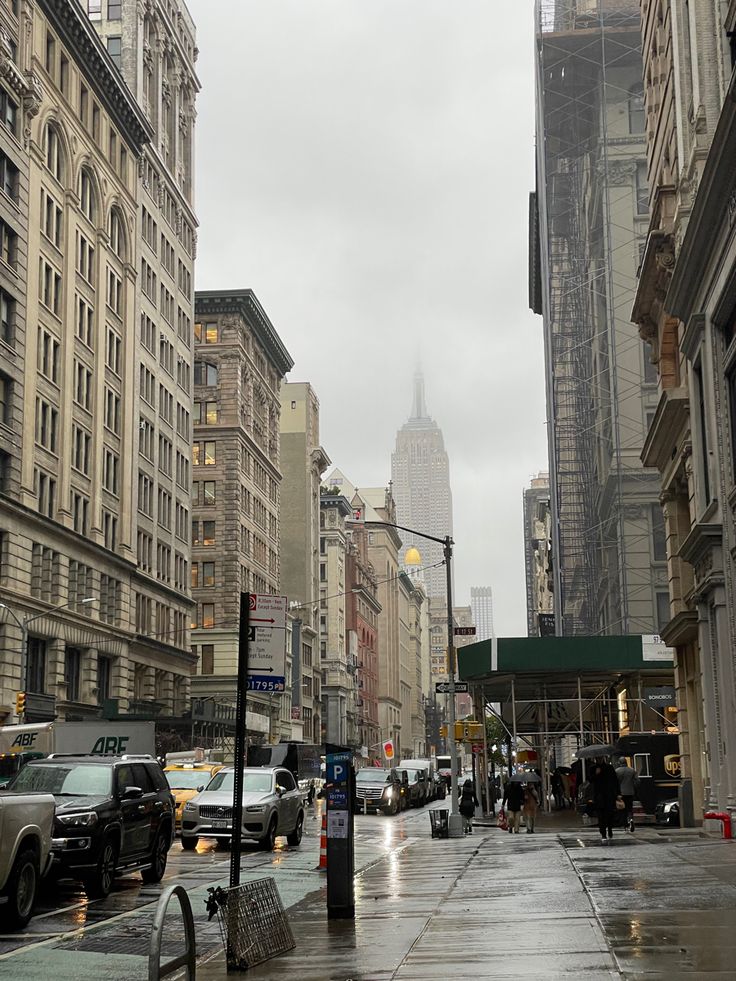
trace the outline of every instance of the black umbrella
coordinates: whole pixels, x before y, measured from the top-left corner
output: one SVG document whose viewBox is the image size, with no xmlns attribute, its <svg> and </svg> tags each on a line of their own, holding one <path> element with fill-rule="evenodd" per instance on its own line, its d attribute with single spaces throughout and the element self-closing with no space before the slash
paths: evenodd
<svg viewBox="0 0 736 981">
<path fill-rule="evenodd" d="M 616 751 L 613 745 L 606 744 L 592 745 L 581 747 L 577 750 L 576 755 L 578 759 L 589 759 L 601 756 L 612 756 Z"/>
<path fill-rule="evenodd" d="M 541 783 L 539 775 L 534 772 L 529 772 L 525 771 L 523 772 L 517 772 L 510 777 L 510 782 L 529 783 Z"/>
</svg>

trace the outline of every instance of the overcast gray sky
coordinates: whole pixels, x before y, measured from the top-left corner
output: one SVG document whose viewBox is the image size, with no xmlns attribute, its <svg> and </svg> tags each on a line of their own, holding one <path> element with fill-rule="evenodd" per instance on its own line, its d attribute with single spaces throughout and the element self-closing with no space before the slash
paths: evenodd
<svg viewBox="0 0 736 981">
<path fill-rule="evenodd" d="M 443 430 L 451 466 L 458 603 L 469 603 L 470 585 L 492 585 L 499 635 L 526 634 L 522 531 L 522 490 L 536 470 L 547 469 L 541 320 L 527 311 L 527 202 L 534 175 L 533 0 L 188 0 L 198 31 L 200 92 L 197 110 L 197 209 L 200 222 L 196 286 L 201 289 L 252 287 L 296 362 L 288 380 L 311 382 L 321 402 L 322 443 L 331 458 L 358 487 L 387 484 L 396 430 L 410 414 L 412 376 L 419 357 L 425 373 L 428 409 Z"/>
</svg>

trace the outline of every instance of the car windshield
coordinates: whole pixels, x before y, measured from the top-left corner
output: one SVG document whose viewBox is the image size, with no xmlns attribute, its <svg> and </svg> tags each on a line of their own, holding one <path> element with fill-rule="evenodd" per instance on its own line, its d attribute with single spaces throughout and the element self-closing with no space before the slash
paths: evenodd
<svg viewBox="0 0 736 981">
<path fill-rule="evenodd" d="M 271 773 L 251 773 L 245 772 L 243 782 L 243 793 L 267 793 L 271 791 L 272 779 Z M 234 791 L 234 771 L 219 771 L 213 778 L 206 788 L 207 791 Z"/>
<path fill-rule="evenodd" d="M 387 771 L 380 769 L 373 769 L 367 768 L 360 771 L 356 778 L 358 782 L 365 783 L 382 783 L 387 781 L 389 776 Z"/>
<path fill-rule="evenodd" d="M 165 771 L 165 775 L 171 789 L 178 790 L 188 790 L 195 789 L 199 787 L 206 787 L 210 779 L 210 772 L 199 770 L 182 770 L 180 771 Z"/>
<path fill-rule="evenodd" d="M 408 768 L 403 772 L 407 772 L 409 782 L 415 782 L 419 777 L 422 771 L 418 769 Z"/>
<path fill-rule="evenodd" d="M 20 771 L 12 786 L 12 791 L 42 792 L 66 796 L 96 796 L 109 795 L 111 791 L 111 783 L 112 767 L 93 764 L 60 764 L 27 765 Z"/>
</svg>

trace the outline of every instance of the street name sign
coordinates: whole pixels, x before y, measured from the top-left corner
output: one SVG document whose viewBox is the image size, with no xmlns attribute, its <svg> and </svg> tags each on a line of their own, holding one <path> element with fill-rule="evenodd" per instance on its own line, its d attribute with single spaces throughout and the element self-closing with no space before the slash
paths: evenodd
<svg viewBox="0 0 736 981">
<path fill-rule="evenodd" d="M 476 626 L 454 626 L 454 636 L 475 636 L 476 632 Z"/>
<path fill-rule="evenodd" d="M 435 690 L 436 694 L 448 694 L 451 690 L 450 682 L 435 682 Z M 457 682 L 456 680 L 454 687 L 456 694 L 467 694 L 469 691 L 469 686 L 468 682 Z"/>
</svg>

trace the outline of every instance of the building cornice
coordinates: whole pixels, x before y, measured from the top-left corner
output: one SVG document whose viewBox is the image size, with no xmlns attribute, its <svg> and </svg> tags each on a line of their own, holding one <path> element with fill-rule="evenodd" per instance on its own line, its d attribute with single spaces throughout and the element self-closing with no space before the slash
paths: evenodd
<svg viewBox="0 0 736 981">
<path fill-rule="evenodd" d="M 705 272 L 712 258 L 713 251 L 719 246 L 719 232 L 725 221 L 732 225 L 736 217 L 736 174 L 732 165 L 736 154 L 736 72 L 731 78 L 687 226 L 665 302 L 668 312 L 687 323 L 705 280 Z"/>
<path fill-rule="evenodd" d="M 687 388 L 678 387 L 665 390 L 661 394 L 654 417 L 646 437 L 640 458 L 645 467 L 656 467 L 662 474 L 667 466 L 678 446 L 687 435 L 689 424 L 689 398 Z"/>
<path fill-rule="evenodd" d="M 631 315 L 631 321 L 637 324 L 641 338 L 656 345 L 661 312 L 671 274 L 675 264 L 673 235 L 658 228 L 649 232 L 639 274 L 638 287 Z"/>
<path fill-rule="evenodd" d="M 39 6 L 75 58 L 123 135 L 139 153 L 145 143 L 152 142 L 154 132 L 106 50 L 83 8 L 76 0 L 38 0 Z"/>
<path fill-rule="evenodd" d="M 352 515 L 353 511 L 350 503 L 346 497 L 342 495 L 334 495 L 323 492 L 320 496 L 320 507 L 336 507 L 342 515 L 346 517 Z"/>
<path fill-rule="evenodd" d="M 196 291 L 195 296 L 195 313 L 197 317 L 209 315 L 232 314 L 240 315 L 248 324 L 269 356 L 282 377 L 293 368 L 294 362 L 282 341 L 252 290 L 242 290 L 210 291 Z"/>
</svg>

